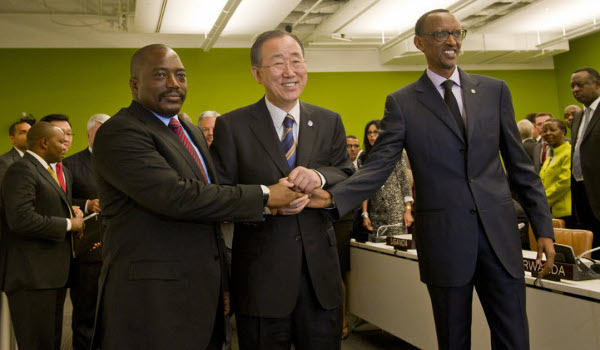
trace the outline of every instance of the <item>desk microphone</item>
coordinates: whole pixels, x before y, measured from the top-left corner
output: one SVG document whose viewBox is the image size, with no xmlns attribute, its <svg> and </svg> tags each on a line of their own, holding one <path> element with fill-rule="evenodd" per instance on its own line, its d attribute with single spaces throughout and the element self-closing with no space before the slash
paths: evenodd
<svg viewBox="0 0 600 350">
<path fill-rule="evenodd" d="M 600 279 L 600 263 L 596 263 L 593 259 L 591 260 L 595 262 L 589 267 L 580 260 L 584 255 L 600 250 L 600 246 L 595 248 L 591 249 L 580 254 L 576 259 L 576 264 L 581 270 L 584 276 L 588 277 L 591 279 Z"/>
</svg>

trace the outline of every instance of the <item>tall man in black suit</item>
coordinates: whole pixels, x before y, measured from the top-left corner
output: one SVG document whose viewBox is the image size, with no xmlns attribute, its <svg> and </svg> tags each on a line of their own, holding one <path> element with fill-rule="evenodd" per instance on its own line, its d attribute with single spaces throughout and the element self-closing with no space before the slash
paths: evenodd
<svg viewBox="0 0 600 350">
<path fill-rule="evenodd" d="M 72 320 L 73 346 L 75 350 L 87 350 L 91 347 L 98 289 L 98 281 L 102 264 L 102 251 L 101 247 L 104 228 L 98 215 L 87 221 L 83 237 L 75 242 L 76 257 L 71 266 L 70 287 L 70 296 L 73 306 Z M 73 204 L 80 207 L 86 215 L 99 214 L 100 210 L 97 187 L 92 164 L 92 150 L 95 134 L 98 129 L 110 116 L 103 114 L 96 114 L 90 118 L 87 124 L 87 131 L 88 147 L 81 151 L 64 159 L 63 163 L 72 175 L 72 190 Z"/>
<path fill-rule="evenodd" d="M 13 145 L 10 151 L 0 156 L 0 182 L 4 174 L 10 165 L 21 158 L 27 150 L 27 133 L 31 126 L 26 120 L 19 120 L 11 125 L 9 128 L 9 140 Z"/>
<path fill-rule="evenodd" d="M 103 244 L 103 266 L 100 277 L 98 309 L 94 346 L 104 349 L 221 349 L 225 322 L 224 317 L 229 302 L 224 296 L 227 271 L 223 257 L 224 246 L 219 230 L 218 222 L 239 220 L 260 222 L 263 218 L 263 206 L 280 207 L 299 197 L 282 182 L 268 187 L 261 185 L 219 186 L 206 141 L 198 127 L 177 117 L 186 96 L 187 86 L 186 71 L 175 51 L 165 45 L 155 44 L 140 49 L 132 56 L 130 84 L 133 100 L 129 107 L 122 109 L 100 127 L 94 140 L 93 157 L 103 218 L 107 224 Z M 305 205 L 305 196 L 298 199 Z"/>
<path fill-rule="evenodd" d="M 59 186 L 54 169 L 49 165 L 58 162 L 64 157 L 66 149 L 63 130 L 45 122 L 39 122 L 30 129 L 27 138 L 28 151 L 21 160 L 14 163 L 7 171 L 2 183 L 1 204 L 3 209 L 2 216 L 3 249 L 7 259 L 0 262 L 1 281 L 8 298 L 11 315 L 19 349 L 60 350 L 63 308 L 72 252 L 71 235 L 83 230 L 83 218 L 71 218 L 72 213 L 69 201 L 64 190 Z"/>
<path fill-rule="evenodd" d="M 232 281 L 233 304 L 237 312 L 238 337 L 241 349 L 289 349 L 292 342 L 296 349 L 339 349 L 342 326 L 342 285 L 336 251 L 335 235 L 330 221 L 318 210 L 299 211 L 304 207 L 292 209 L 279 209 L 272 214 L 292 214 L 288 216 L 272 215 L 259 225 L 236 224 L 233 244 Z M 257 82 L 265 86 L 265 97 L 256 103 L 231 112 L 217 118 L 211 147 L 221 182 L 227 184 L 251 184 L 268 183 L 287 177 L 300 191 L 336 184 L 354 172 L 345 147 L 345 132 L 340 116 L 332 111 L 298 101 L 308 79 L 302 44 L 295 36 L 279 31 L 270 31 L 260 35 L 251 48 L 252 72 Z"/>
<path fill-rule="evenodd" d="M 455 65 L 466 33 L 455 17 L 446 10 L 434 10 L 423 15 L 416 23 L 414 43 L 426 56 L 428 68 L 419 80 L 387 96 L 381 133 L 365 165 L 347 181 L 333 188 L 331 194 L 340 214 L 346 212 L 368 197 L 385 182 L 405 147 L 411 162 L 415 184 L 416 200 L 415 235 L 421 279 L 427 285 L 432 303 L 439 347 L 443 349 L 469 349 L 470 343 L 472 293 L 475 287 L 487 317 L 492 337 L 492 349 L 529 349 L 529 342 L 525 302 L 525 286 L 520 237 L 509 184 L 519 196 L 538 239 L 538 260 L 545 251 L 548 259 L 543 272 L 548 272 L 553 263 L 553 231 L 550 212 L 541 182 L 522 146 L 515 122 L 510 92 L 505 82 L 484 76 L 467 74 Z M 314 195 L 309 206 L 331 204 Z M 499 151 L 507 172 L 502 167 Z"/>
<path fill-rule="evenodd" d="M 582 68 L 573 73 L 571 79 L 571 86 L 573 95 L 577 101 L 583 103 L 585 108 L 583 112 L 575 116 L 572 123 L 572 143 L 573 147 L 572 164 L 572 180 L 571 185 L 574 209 L 581 224 L 582 228 L 592 231 L 594 235 L 593 244 L 594 248 L 600 246 L 600 163 L 598 159 L 598 152 L 600 148 L 600 110 L 599 106 L 600 100 L 600 76 L 597 70 L 590 68 Z M 600 259 L 600 250 L 591 254 L 595 259 Z"/>
</svg>

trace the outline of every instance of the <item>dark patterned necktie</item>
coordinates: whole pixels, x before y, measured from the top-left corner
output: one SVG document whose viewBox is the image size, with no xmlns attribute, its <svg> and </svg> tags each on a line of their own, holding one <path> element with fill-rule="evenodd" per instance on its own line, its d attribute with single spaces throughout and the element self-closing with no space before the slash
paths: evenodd
<svg viewBox="0 0 600 350">
<path fill-rule="evenodd" d="M 179 122 L 176 118 L 171 118 L 169 122 L 168 127 L 176 134 L 179 139 L 190 153 L 199 167 L 204 179 L 208 182 L 206 173 L 204 167 L 200 158 L 198 154 L 194 148 L 191 142 L 185 134 L 183 128 Z"/>
<path fill-rule="evenodd" d="M 295 168 L 297 143 L 294 139 L 293 130 L 293 125 L 295 121 L 292 115 L 287 114 L 282 124 L 283 124 L 284 129 L 281 141 L 283 150 L 289 166 L 291 171 Z"/>
<path fill-rule="evenodd" d="M 454 83 L 452 80 L 446 80 L 442 85 L 444 89 L 444 99 L 450 110 L 463 136 L 465 136 L 465 127 L 464 122 L 460 113 L 460 109 L 459 108 L 458 103 L 452 91 L 452 87 Z"/>
</svg>

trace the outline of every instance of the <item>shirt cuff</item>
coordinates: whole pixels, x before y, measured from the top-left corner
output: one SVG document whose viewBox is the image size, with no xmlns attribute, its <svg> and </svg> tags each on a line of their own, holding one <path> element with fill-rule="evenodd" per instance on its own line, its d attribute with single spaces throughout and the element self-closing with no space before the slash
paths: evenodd
<svg viewBox="0 0 600 350">
<path fill-rule="evenodd" d="M 326 184 L 326 181 L 324 177 L 319 171 L 312 169 L 314 171 L 318 174 L 321 180 L 321 184 L 320 188 L 323 189 Z"/>
<path fill-rule="evenodd" d="M 88 206 L 89 200 L 86 200 L 84 207 L 84 212 L 85 214 L 89 214 Z"/>
<path fill-rule="evenodd" d="M 67 225 L 66 232 L 67 232 L 71 231 L 71 227 L 72 227 L 71 221 L 70 219 L 66 219 L 67 223 Z"/>
<path fill-rule="evenodd" d="M 404 200 L 405 203 L 410 202 L 414 202 L 414 200 L 412 196 L 406 196 L 405 195 Z"/>
</svg>

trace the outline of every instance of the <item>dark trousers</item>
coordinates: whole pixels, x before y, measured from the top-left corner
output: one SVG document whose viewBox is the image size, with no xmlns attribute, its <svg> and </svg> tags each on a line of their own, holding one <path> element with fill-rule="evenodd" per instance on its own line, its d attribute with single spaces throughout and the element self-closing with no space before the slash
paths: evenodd
<svg viewBox="0 0 600 350">
<path fill-rule="evenodd" d="M 593 235 L 593 242 L 592 246 L 596 247 L 600 246 L 600 221 L 594 214 L 589 202 L 585 188 L 584 180 L 579 182 L 572 179 L 571 186 L 573 206 L 573 209 L 579 222 L 579 228 L 592 231 Z M 600 259 L 600 251 L 592 252 L 592 258 L 596 259 Z"/>
<path fill-rule="evenodd" d="M 456 287 L 438 287 L 427 285 L 432 303 L 439 349 L 471 349 L 471 330 L 473 287 L 476 289 L 487 319 L 491 334 L 492 349 L 529 349 L 528 323 L 526 314 L 525 287 L 524 277 L 516 279 L 506 271 L 493 251 L 480 223 L 477 265 L 472 281 L 467 285 Z"/>
<path fill-rule="evenodd" d="M 72 320 L 73 342 L 73 350 L 86 350 L 90 349 L 93 332 L 98 291 L 98 281 L 103 262 L 82 262 L 77 259 L 71 264 L 70 283 L 70 296 L 73 306 Z"/>
<path fill-rule="evenodd" d="M 58 289 L 32 290 L 20 290 L 7 293 L 8 302 L 18 347 L 24 350 L 60 350 L 62 333 L 63 319 L 63 311 L 66 292 L 66 288 L 60 288 Z"/>
<path fill-rule="evenodd" d="M 239 345 L 241 350 L 289 350 L 293 343 L 296 350 L 333 350 L 341 348 L 342 318 L 342 306 L 332 310 L 326 310 L 321 307 L 316 296 L 307 271 L 306 262 L 302 268 L 300 288 L 296 305 L 291 314 L 283 318 L 263 318 L 240 314 L 236 315 Z"/>
</svg>

